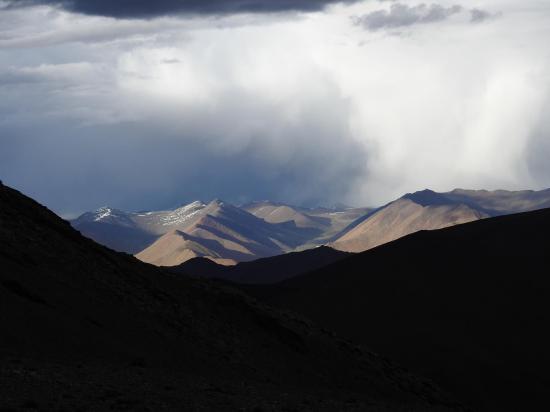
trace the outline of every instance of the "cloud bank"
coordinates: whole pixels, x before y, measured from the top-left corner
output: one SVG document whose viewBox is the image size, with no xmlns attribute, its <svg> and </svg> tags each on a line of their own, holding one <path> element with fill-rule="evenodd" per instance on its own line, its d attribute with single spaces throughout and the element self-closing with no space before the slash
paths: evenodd
<svg viewBox="0 0 550 412">
<path fill-rule="evenodd" d="M 267 13 L 194 17 L 170 16 L 148 19 L 126 19 L 78 14 L 45 5 L 3 10 L 0 19 L 0 178 L 32 195 L 62 214 L 72 214 L 106 204 L 125 209 L 168 208 L 192 200 L 219 197 L 236 202 L 267 198 L 309 205 L 342 202 L 360 205 L 378 205 L 406 192 L 429 187 L 438 191 L 456 188 L 540 188 L 550 186 L 550 169 L 545 161 L 550 150 L 550 55 L 547 51 L 550 11 L 547 2 L 483 1 L 483 9 L 492 14 L 503 12 L 498 19 L 482 18 L 473 23 L 470 11 L 481 6 L 472 0 L 459 3 L 463 11 L 433 24 L 408 24 L 406 36 L 390 36 L 383 29 L 370 31 L 353 23 L 353 16 L 365 16 L 383 9 L 390 13 L 395 3 L 359 2 L 291 16 Z M 445 10 L 451 11 L 457 0 L 437 3 Z M 410 2 L 408 6 L 415 10 L 420 3 Z"/>
</svg>

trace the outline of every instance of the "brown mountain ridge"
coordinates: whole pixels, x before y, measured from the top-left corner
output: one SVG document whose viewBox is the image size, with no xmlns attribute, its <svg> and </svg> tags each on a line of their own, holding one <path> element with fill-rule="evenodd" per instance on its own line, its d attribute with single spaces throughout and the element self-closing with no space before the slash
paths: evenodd
<svg viewBox="0 0 550 412">
<path fill-rule="evenodd" d="M 438 193 L 428 190 L 408 194 L 378 209 L 341 207 L 332 209 L 322 208 L 309 209 L 270 201 L 254 202 L 238 207 L 222 201 L 216 200 L 207 204 L 197 201 L 173 210 L 157 212 L 126 212 L 110 208 L 103 208 L 83 215 L 71 222 L 74 227 L 86 236 L 116 250 L 134 254 L 144 261 L 161 266 L 176 266 L 192 258 L 203 257 L 225 265 L 229 265 L 326 245 L 339 250 L 350 252 L 360 252 L 388 242 L 419 230 L 433 230 L 494 216 L 533 210 L 550 207 L 550 190 L 536 191 L 496 191 L 456 189 L 450 192 Z"/>
</svg>

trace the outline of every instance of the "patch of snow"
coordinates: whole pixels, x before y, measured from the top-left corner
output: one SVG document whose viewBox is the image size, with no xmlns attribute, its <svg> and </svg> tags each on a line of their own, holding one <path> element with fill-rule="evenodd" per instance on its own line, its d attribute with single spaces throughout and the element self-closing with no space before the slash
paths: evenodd
<svg viewBox="0 0 550 412">
<path fill-rule="evenodd" d="M 100 221 L 112 215 L 112 209 L 111 209 L 107 207 L 101 207 L 103 208 L 99 208 L 96 212 L 96 215 L 94 221 Z"/>
<path fill-rule="evenodd" d="M 195 202 L 177 209 L 170 213 L 165 216 L 161 217 L 160 220 L 163 226 L 168 226 L 177 225 L 185 222 L 202 211 L 206 205 L 199 201 L 195 201 Z"/>
</svg>

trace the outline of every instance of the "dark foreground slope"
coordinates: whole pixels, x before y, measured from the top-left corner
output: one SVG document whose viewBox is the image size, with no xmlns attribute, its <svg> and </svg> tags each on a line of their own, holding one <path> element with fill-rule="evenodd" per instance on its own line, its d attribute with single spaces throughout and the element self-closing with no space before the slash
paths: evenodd
<svg viewBox="0 0 550 412">
<path fill-rule="evenodd" d="M 0 410 L 15 410 L 175 410 L 446 410 L 447 398 L 428 382 L 415 378 L 386 360 L 316 329 L 308 323 L 287 314 L 276 313 L 235 291 L 181 276 L 175 277 L 126 255 L 115 253 L 83 237 L 51 212 L 12 189 L 0 186 Z"/>
<path fill-rule="evenodd" d="M 175 273 L 180 273 L 247 284 L 272 284 L 319 269 L 353 255 L 353 254 L 336 250 L 325 246 L 321 246 L 301 252 L 293 252 L 277 256 L 259 259 L 251 262 L 241 262 L 234 266 L 228 266 L 220 265 L 206 258 L 194 258 L 176 267 L 166 268 Z"/>
<path fill-rule="evenodd" d="M 535 410 L 550 410 L 550 237 L 550 209 L 494 218 L 436 231 L 423 231 L 344 260 L 307 275 L 289 280 L 275 287 L 250 289 L 254 293 L 270 302 L 304 314 L 316 322 L 398 361 L 417 372 L 429 377 L 456 396 L 467 400 L 482 410 L 514 411 Z"/>
</svg>

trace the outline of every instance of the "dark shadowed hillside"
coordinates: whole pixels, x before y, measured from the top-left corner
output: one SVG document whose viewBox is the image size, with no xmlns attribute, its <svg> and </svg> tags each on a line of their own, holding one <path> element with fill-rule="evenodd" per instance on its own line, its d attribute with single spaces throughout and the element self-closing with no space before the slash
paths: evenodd
<svg viewBox="0 0 550 412">
<path fill-rule="evenodd" d="M 550 209 L 527 213 L 493 218 L 435 231 L 422 231 L 272 287 L 256 287 L 248 289 L 267 301 L 298 312 L 350 339 L 364 344 L 431 378 L 457 396 L 470 402 L 481 410 L 509 411 L 546 410 L 550 407 L 550 350 L 550 278 L 548 269 L 550 265 Z"/>
<path fill-rule="evenodd" d="M 181 273 L 210 278 L 225 280 L 238 283 L 263 284 L 271 284 L 315 270 L 353 255 L 324 246 L 315 248 L 301 252 L 294 252 L 267 258 L 260 259 L 250 262 L 243 262 L 233 266 L 220 265 L 207 258 L 198 258 L 192 259 L 176 267 L 168 268 L 172 273 Z"/>
<path fill-rule="evenodd" d="M 206 281 L 170 275 L 157 268 L 140 262 L 128 255 L 116 253 L 85 238 L 48 210 L 12 189 L 0 185 L 0 409 L 5 410 L 130 410 L 134 411 L 233 410 L 328 410 L 422 411 L 453 409 L 447 398 L 429 382 L 414 377 L 385 359 L 317 329 L 308 322 L 289 314 L 275 312 L 234 290 L 220 287 Z"/>
</svg>

